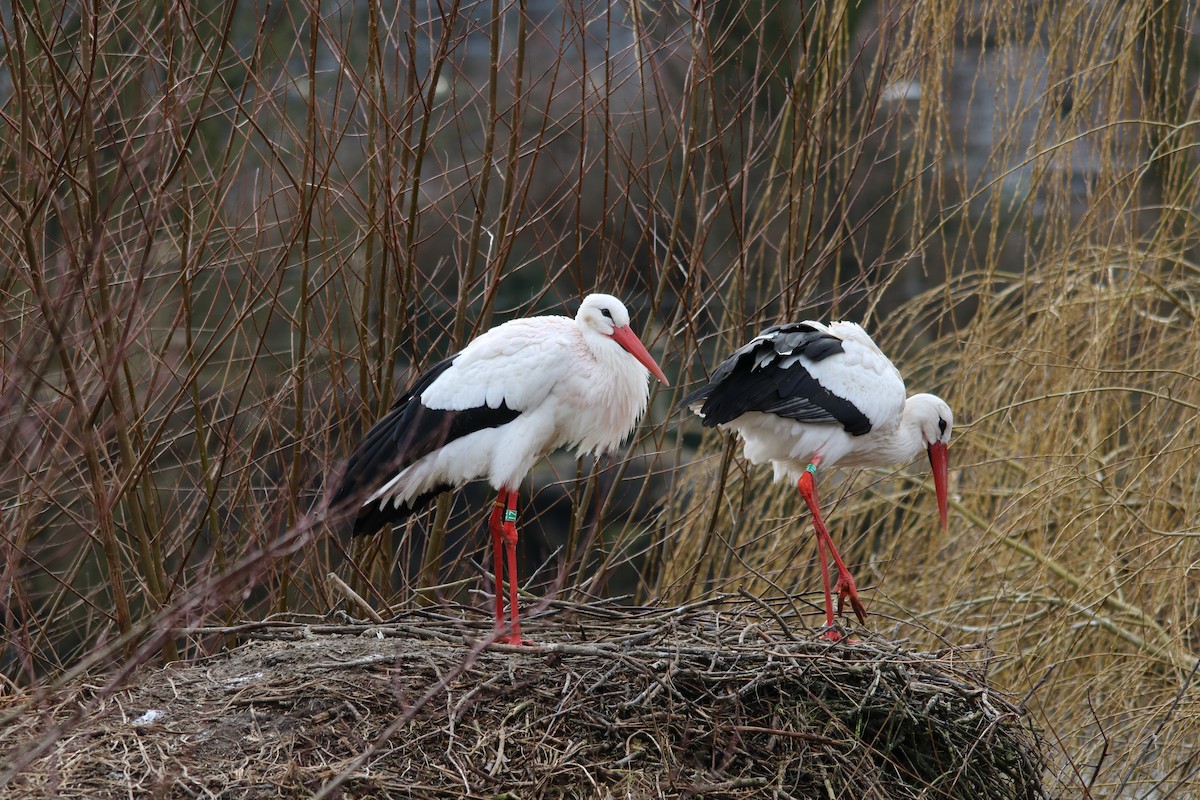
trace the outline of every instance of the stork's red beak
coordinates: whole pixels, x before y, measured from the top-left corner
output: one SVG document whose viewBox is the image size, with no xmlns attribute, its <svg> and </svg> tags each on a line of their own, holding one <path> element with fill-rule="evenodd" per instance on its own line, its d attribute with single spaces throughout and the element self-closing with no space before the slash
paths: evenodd
<svg viewBox="0 0 1200 800">
<path fill-rule="evenodd" d="M 638 337 L 629 326 L 615 327 L 611 335 L 617 343 L 631 354 L 659 380 L 665 385 L 669 386 L 669 382 L 662 371 L 646 349 Z"/>
<path fill-rule="evenodd" d="M 928 446 L 929 460 L 932 468 L 941 526 L 944 531 L 948 525 L 948 455 L 946 443 L 938 441 Z"/>
</svg>

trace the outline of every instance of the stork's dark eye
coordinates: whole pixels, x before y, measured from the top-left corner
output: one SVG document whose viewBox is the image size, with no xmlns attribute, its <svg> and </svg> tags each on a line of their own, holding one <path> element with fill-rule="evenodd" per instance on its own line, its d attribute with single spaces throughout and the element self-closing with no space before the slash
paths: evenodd
<svg viewBox="0 0 1200 800">
<path fill-rule="evenodd" d="M 602 315 L 612 321 L 613 319 L 611 312 L 606 308 L 601 310 Z"/>
<path fill-rule="evenodd" d="M 940 435 L 944 435 L 947 427 L 947 422 L 945 419 L 939 418 L 938 426 Z"/>
</svg>

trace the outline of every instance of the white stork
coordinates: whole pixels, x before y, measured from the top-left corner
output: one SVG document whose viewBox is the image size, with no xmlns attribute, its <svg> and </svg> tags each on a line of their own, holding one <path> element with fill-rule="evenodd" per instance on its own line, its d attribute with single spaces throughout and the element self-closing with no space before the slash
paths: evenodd
<svg viewBox="0 0 1200 800">
<path fill-rule="evenodd" d="M 847 322 L 822 323 L 806 321 L 767 328 L 720 365 L 708 383 L 679 401 L 703 418 L 703 425 L 735 431 L 742 439 L 745 457 L 755 464 L 772 463 L 776 481 L 796 479 L 798 488 L 812 514 L 825 593 L 827 639 L 837 640 L 826 551 L 827 547 L 837 569 L 838 614 L 848 598 L 860 622 L 865 622 L 865 612 L 854 581 L 836 549 L 820 515 L 814 478 L 818 466 L 889 467 L 909 462 L 924 448 L 931 463 L 942 529 L 947 525 L 948 446 L 953 426 L 953 412 L 942 399 L 925 393 L 908 397 L 900 373 L 858 324 Z"/>
<path fill-rule="evenodd" d="M 502 546 L 507 552 L 511 629 L 497 641 L 521 645 L 518 609 L 516 556 L 518 491 L 524 477 L 540 459 L 559 447 L 573 447 L 577 454 L 604 452 L 618 446 L 645 413 L 649 393 L 648 372 L 665 384 L 668 380 L 631 328 L 628 310 L 617 298 L 595 293 L 583 299 L 576 317 L 542 316 L 509 321 L 482 334 L 457 353 L 423 373 L 370 430 L 349 459 L 329 504 L 334 507 L 352 502 L 358 505 L 354 536 L 373 534 L 385 524 L 400 522 L 429 504 L 439 493 L 485 478 L 499 494 L 488 521 L 493 543 L 496 629 L 504 630 Z"/>
</svg>

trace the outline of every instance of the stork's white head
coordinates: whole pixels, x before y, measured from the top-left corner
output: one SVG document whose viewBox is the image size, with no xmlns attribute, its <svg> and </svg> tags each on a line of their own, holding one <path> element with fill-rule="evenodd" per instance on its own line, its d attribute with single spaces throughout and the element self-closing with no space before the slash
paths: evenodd
<svg viewBox="0 0 1200 800">
<path fill-rule="evenodd" d="M 917 394 L 907 399 L 904 413 L 905 421 L 916 425 L 923 443 L 927 450 L 933 474 L 941 524 L 943 529 L 947 527 L 948 513 L 948 454 L 947 449 L 953 429 L 953 414 L 947 403 L 937 396 L 926 394 Z"/>
<path fill-rule="evenodd" d="M 617 327 L 622 327 L 630 325 L 630 317 L 628 311 L 622 302 L 614 296 L 596 293 L 587 295 L 582 301 L 576 316 L 576 321 L 582 329 L 589 329 L 606 336 L 611 336 L 613 330 Z"/>
<path fill-rule="evenodd" d="M 576 322 L 583 333 L 586 341 L 589 337 L 597 335 L 610 338 L 631 355 L 664 384 L 669 383 L 662 371 L 630 327 L 630 316 L 624 304 L 615 297 L 605 294 L 590 294 L 584 298 L 576 315 Z"/>
<path fill-rule="evenodd" d="M 950 442 L 953 425 L 953 412 L 945 401 L 938 397 L 930 394 L 917 394 L 908 398 L 905 417 L 913 420 L 918 427 L 926 448 L 938 442 L 946 446 Z"/>
</svg>

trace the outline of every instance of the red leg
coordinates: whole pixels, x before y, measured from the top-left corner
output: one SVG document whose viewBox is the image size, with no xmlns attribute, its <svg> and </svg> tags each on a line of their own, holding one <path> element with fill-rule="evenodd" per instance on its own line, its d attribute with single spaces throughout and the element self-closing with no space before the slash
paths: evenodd
<svg viewBox="0 0 1200 800">
<path fill-rule="evenodd" d="M 826 614 L 826 627 L 825 638 L 836 642 L 841 636 L 834 627 L 834 612 L 832 599 L 830 578 L 828 568 L 825 541 L 818 533 L 816 539 L 824 592 L 824 602 Z"/>
<path fill-rule="evenodd" d="M 839 571 L 839 576 L 836 586 L 838 593 L 838 604 L 837 608 L 838 614 L 842 613 L 844 602 L 848 599 L 860 623 L 866 623 L 866 611 L 857 593 L 856 584 L 848 569 L 843 562 L 830 537 L 826 534 L 826 538 L 832 558 Z"/>
<path fill-rule="evenodd" d="M 489 521 L 489 526 L 493 547 L 494 584 L 495 604 L 495 626 L 498 631 L 504 627 L 503 570 L 502 529 L 503 515 L 508 496 L 508 489 L 501 489 L 494 504 Z"/>
<path fill-rule="evenodd" d="M 508 559 L 509 608 L 511 620 L 511 631 L 499 641 L 520 646 L 523 642 L 520 634 L 516 550 L 518 535 L 516 527 L 517 511 L 517 490 L 510 490 L 508 494 L 503 526 L 503 539 L 507 553 Z"/>
<path fill-rule="evenodd" d="M 838 603 L 837 612 L 841 613 L 845 602 L 848 598 L 859 622 L 866 623 L 866 611 L 858 596 L 855 582 L 836 549 L 820 515 L 815 486 L 815 473 L 817 461 L 814 459 L 799 480 L 797 486 L 812 514 L 819 547 L 821 549 L 822 541 L 826 545 L 838 571 L 837 583 Z M 832 626 L 831 593 L 823 549 L 821 555 L 822 571 L 826 589 L 827 623 Z M 837 639 L 836 635 L 828 638 Z"/>
</svg>

